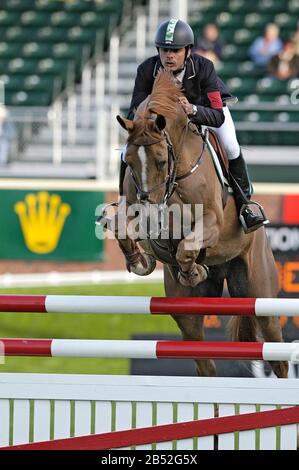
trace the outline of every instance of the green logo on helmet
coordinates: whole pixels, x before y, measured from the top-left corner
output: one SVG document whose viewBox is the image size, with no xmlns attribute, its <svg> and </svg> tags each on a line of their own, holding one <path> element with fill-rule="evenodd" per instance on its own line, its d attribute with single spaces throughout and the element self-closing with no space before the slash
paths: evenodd
<svg viewBox="0 0 299 470">
<path fill-rule="evenodd" d="M 168 24 L 165 35 L 165 43 L 172 43 L 173 41 L 174 33 L 176 25 L 178 21 L 177 19 L 171 19 L 168 23 Z"/>
</svg>

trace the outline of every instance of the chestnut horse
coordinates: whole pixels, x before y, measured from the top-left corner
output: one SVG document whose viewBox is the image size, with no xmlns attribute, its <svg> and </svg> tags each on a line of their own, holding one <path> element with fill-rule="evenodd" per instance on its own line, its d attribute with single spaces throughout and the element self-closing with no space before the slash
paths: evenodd
<svg viewBox="0 0 299 470">
<path fill-rule="evenodd" d="M 278 281 L 274 258 L 263 227 L 252 233 L 245 234 L 239 222 L 233 197 L 228 196 L 223 204 L 223 185 L 217 175 L 214 162 L 206 144 L 206 139 L 189 120 L 177 99 L 184 94 L 169 72 L 163 71 L 156 78 L 152 92 L 138 107 L 133 121 L 117 116 L 118 121 L 128 132 L 125 158 L 128 165 L 124 181 L 124 191 L 127 207 L 138 202 L 144 207 L 155 205 L 159 208 L 157 217 L 163 217 L 163 208 L 175 204 L 182 209 L 188 203 L 191 208 L 191 229 L 196 227 L 196 205 L 202 205 L 202 234 L 185 234 L 175 241 L 171 234 L 173 223 L 169 223 L 170 233 L 169 240 L 137 240 L 130 236 L 129 224 L 127 225 L 126 236 L 118 241 L 126 259 L 128 269 L 141 276 L 150 274 L 155 267 L 156 259 L 164 262 L 164 283 L 167 296 L 222 297 L 225 279 L 231 297 L 276 297 L 278 292 Z M 256 341 L 258 332 L 267 342 L 283 342 L 278 317 L 231 317 L 229 329 L 232 339 L 238 341 Z M 204 340 L 203 317 L 190 315 L 173 316 L 180 329 L 184 340 Z M 209 360 L 196 360 L 197 370 L 199 376 L 212 376 L 216 374 L 214 361 Z M 288 362 L 272 361 L 271 366 L 277 377 L 287 377 Z"/>
</svg>

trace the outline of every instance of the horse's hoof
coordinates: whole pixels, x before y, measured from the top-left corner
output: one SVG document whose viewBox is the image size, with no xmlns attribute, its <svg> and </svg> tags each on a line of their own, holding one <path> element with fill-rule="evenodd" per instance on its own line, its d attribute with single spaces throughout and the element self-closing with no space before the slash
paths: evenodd
<svg viewBox="0 0 299 470">
<path fill-rule="evenodd" d="M 152 255 L 145 253 L 140 253 L 137 263 L 133 263 L 129 265 L 128 270 L 129 270 L 137 275 L 142 276 L 146 276 L 152 273 L 154 270 L 156 266 L 156 260 Z"/>
<path fill-rule="evenodd" d="M 208 267 L 204 265 L 195 265 L 190 271 L 186 272 L 180 270 L 178 274 L 178 279 L 181 285 L 185 287 L 195 287 L 200 283 L 206 280 L 208 276 L 209 270 L 208 272 Z"/>
</svg>

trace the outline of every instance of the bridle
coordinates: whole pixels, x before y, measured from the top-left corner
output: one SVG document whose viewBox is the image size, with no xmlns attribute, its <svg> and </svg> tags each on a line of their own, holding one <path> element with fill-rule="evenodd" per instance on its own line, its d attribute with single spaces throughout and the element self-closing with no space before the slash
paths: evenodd
<svg viewBox="0 0 299 470">
<path fill-rule="evenodd" d="M 168 172 L 166 178 L 159 184 L 155 185 L 147 191 L 143 190 L 138 183 L 135 175 L 130 165 L 128 165 L 130 169 L 130 174 L 133 182 L 136 189 L 137 197 L 138 201 L 145 201 L 152 202 L 149 195 L 158 190 L 165 185 L 165 190 L 163 198 L 163 204 L 170 198 L 173 193 L 175 189 L 175 170 L 174 172 L 175 164 L 175 156 L 172 143 L 167 132 L 163 130 L 163 135 L 161 139 L 155 140 L 150 142 L 136 143 L 131 144 L 138 147 L 147 147 L 166 141 L 167 146 L 168 162 Z"/>
<path fill-rule="evenodd" d="M 133 171 L 132 167 L 128 164 L 132 180 L 135 187 L 138 201 L 145 201 L 153 203 L 150 198 L 150 195 L 158 190 L 163 186 L 166 186 L 162 200 L 162 204 L 165 204 L 175 191 L 177 185 L 177 181 L 181 181 L 194 173 L 199 166 L 207 144 L 205 139 L 203 139 L 203 146 L 200 154 L 196 162 L 189 171 L 182 175 L 177 176 L 177 169 L 179 160 L 179 156 L 175 156 L 173 145 L 168 133 L 164 130 L 161 139 L 156 140 L 149 142 L 140 142 L 142 143 L 131 142 L 131 145 L 138 147 L 146 147 L 166 141 L 168 158 L 168 170 L 166 178 L 160 183 L 145 191 L 141 188 Z M 188 130 L 189 120 L 183 129 L 181 139 L 181 149 L 182 147 Z"/>
</svg>

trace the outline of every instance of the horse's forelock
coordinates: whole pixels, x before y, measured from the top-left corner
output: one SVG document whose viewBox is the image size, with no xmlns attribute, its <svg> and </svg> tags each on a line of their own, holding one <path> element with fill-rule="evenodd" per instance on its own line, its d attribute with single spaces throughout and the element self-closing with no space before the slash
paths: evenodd
<svg viewBox="0 0 299 470">
<path fill-rule="evenodd" d="M 154 83 L 151 95 L 143 102 L 139 106 L 136 111 L 133 123 L 134 123 L 133 129 L 130 132 L 128 142 L 133 142 L 141 138 L 145 141 L 150 140 L 156 132 L 159 133 L 155 121 L 156 115 L 161 115 L 166 118 L 173 119 L 177 118 L 178 108 L 178 98 L 183 96 L 182 88 L 181 85 L 176 83 L 173 76 L 170 72 L 163 70 L 158 75 Z"/>
<path fill-rule="evenodd" d="M 133 128 L 129 134 L 128 143 L 136 143 L 136 141 L 148 142 L 152 141 L 155 134 L 159 135 L 159 132 L 155 124 L 155 120 L 153 116 L 148 113 L 144 113 L 143 115 L 134 116 L 138 118 L 132 122 L 134 122 Z"/>
</svg>

